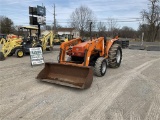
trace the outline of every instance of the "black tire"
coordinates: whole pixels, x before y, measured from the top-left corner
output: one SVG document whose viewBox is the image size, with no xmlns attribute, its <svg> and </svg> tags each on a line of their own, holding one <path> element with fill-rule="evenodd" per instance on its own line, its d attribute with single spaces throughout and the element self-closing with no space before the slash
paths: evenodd
<svg viewBox="0 0 160 120">
<path fill-rule="evenodd" d="M 46 51 L 53 51 L 53 47 L 48 47 L 50 48 L 46 48 Z"/>
<path fill-rule="evenodd" d="M 24 53 L 22 49 L 17 49 L 15 53 L 15 55 L 19 58 L 23 57 L 24 55 Z"/>
<path fill-rule="evenodd" d="M 108 61 L 109 67 L 114 68 L 118 68 L 120 66 L 122 58 L 122 49 L 119 44 L 113 44 L 110 49 L 109 52 Z"/>
<path fill-rule="evenodd" d="M 99 77 L 104 76 L 106 72 L 107 68 L 107 63 L 106 59 L 102 58 L 104 57 L 99 57 L 95 63 L 94 70 L 94 74 Z"/>
<path fill-rule="evenodd" d="M 6 60 L 5 59 L 4 55 L 1 51 L 0 53 L 0 61 Z"/>
<path fill-rule="evenodd" d="M 46 51 L 51 51 L 50 48 L 46 48 Z"/>
</svg>

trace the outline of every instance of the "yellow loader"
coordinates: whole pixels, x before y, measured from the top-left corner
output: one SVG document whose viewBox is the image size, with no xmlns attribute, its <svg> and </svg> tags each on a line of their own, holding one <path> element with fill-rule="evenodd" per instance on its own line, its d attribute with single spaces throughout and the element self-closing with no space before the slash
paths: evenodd
<svg viewBox="0 0 160 120">
<path fill-rule="evenodd" d="M 10 35 L 5 41 L 3 38 L 2 42 L 3 40 L 2 50 L 0 52 L 0 61 L 4 60 L 7 56 L 12 56 L 14 54 L 18 57 L 20 58 L 24 56 L 24 54 L 30 53 L 29 52 L 29 48 L 34 47 L 34 44 L 35 46 L 37 42 L 38 43 L 33 36 L 31 36 L 32 31 L 35 30 L 35 31 L 39 29 L 36 27 L 29 26 L 25 26 L 20 28 L 22 31 L 23 32 L 24 28 L 26 33 L 28 33 L 21 38 L 22 37 L 17 38 L 19 37 L 13 37 L 13 39 Z"/>
<path fill-rule="evenodd" d="M 10 39 L 10 38 L 6 40 L 4 39 L 1 40 L 1 43 L 3 43 L 1 52 L 0 53 L 0 61 L 4 60 L 7 56 L 12 56 L 14 54 L 18 57 L 20 58 L 24 56 L 25 54 L 29 54 L 29 48 L 36 47 L 41 47 L 43 51 L 52 51 L 53 49 L 53 35 L 52 31 L 46 31 L 42 32 L 41 36 L 36 35 L 36 32 L 39 31 L 37 27 L 29 26 L 25 26 L 20 28 L 22 31 L 23 32 L 25 31 L 26 34 L 22 37 L 24 38 L 18 38 Z M 35 35 L 32 34 L 34 33 Z"/>
</svg>

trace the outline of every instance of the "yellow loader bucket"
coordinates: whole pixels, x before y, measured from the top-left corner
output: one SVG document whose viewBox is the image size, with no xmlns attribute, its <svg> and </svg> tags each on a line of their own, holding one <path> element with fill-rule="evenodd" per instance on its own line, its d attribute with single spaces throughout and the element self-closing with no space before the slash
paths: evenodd
<svg viewBox="0 0 160 120">
<path fill-rule="evenodd" d="M 51 63 L 45 63 L 45 68 L 38 74 L 37 79 L 39 79 L 43 81 L 54 83 L 66 86 L 77 88 L 83 89 L 88 88 L 91 86 L 93 79 L 93 71 L 91 67 L 77 66 L 67 64 Z"/>
</svg>

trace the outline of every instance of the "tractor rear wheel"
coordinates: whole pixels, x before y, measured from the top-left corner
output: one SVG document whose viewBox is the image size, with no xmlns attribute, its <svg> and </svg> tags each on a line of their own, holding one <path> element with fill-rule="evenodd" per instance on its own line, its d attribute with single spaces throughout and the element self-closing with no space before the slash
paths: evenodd
<svg viewBox="0 0 160 120">
<path fill-rule="evenodd" d="M 4 55 L 1 51 L 0 53 L 0 61 L 6 60 L 5 59 Z"/>
<path fill-rule="evenodd" d="M 118 68 L 120 66 L 122 58 L 122 50 L 119 44 L 113 44 L 110 49 L 109 52 L 108 61 L 109 67 L 114 68 Z"/>
<path fill-rule="evenodd" d="M 24 56 L 24 53 L 22 49 L 17 49 L 15 53 L 17 57 L 19 57 L 20 58 Z"/>
<path fill-rule="evenodd" d="M 105 58 L 101 57 L 99 57 L 95 63 L 94 70 L 94 74 L 99 77 L 104 76 L 106 72 L 107 68 L 107 62 Z"/>
</svg>

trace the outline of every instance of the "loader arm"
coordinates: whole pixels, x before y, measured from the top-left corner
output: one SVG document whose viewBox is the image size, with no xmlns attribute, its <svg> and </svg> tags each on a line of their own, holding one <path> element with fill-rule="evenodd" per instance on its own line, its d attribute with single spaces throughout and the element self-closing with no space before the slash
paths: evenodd
<svg viewBox="0 0 160 120">
<path fill-rule="evenodd" d="M 71 47 L 77 44 L 81 43 L 81 39 L 80 38 L 76 38 L 78 39 L 75 39 L 65 42 L 62 43 L 60 47 L 60 52 L 59 59 L 59 63 L 63 63 L 65 60 L 66 51 Z"/>
<path fill-rule="evenodd" d="M 6 41 L 3 37 L 0 41 L 0 44 L 4 44 Z"/>
<path fill-rule="evenodd" d="M 114 43 L 114 42 L 118 40 L 118 36 L 114 37 L 116 38 L 111 39 L 106 42 L 106 48 L 105 52 L 106 54 L 106 58 L 108 58 L 108 54 L 111 47 Z"/>
<path fill-rule="evenodd" d="M 98 52 L 99 54 L 99 56 L 104 56 L 104 46 L 105 48 L 104 43 L 104 37 L 100 37 L 100 38 L 92 40 L 93 41 L 88 42 L 88 43 L 85 47 L 85 56 L 83 66 L 89 66 L 90 56 L 91 58 L 92 52 Z"/>
<path fill-rule="evenodd" d="M 52 42 L 53 44 L 53 35 L 52 31 L 48 32 L 50 31 L 46 31 L 45 33 L 44 31 L 44 34 L 41 40 L 42 42 L 43 51 L 44 50 L 46 50 L 48 43 L 48 39 L 50 39 L 49 42 L 49 46 L 52 47 L 53 46 Z"/>
<path fill-rule="evenodd" d="M 17 47 L 21 47 L 22 45 L 21 44 L 22 40 L 20 39 L 15 40 L 9 39 L 3 44 L 1 52 L 3 53 L 4 57 L 7 57 L 13 49 Z"/>
</svg>

